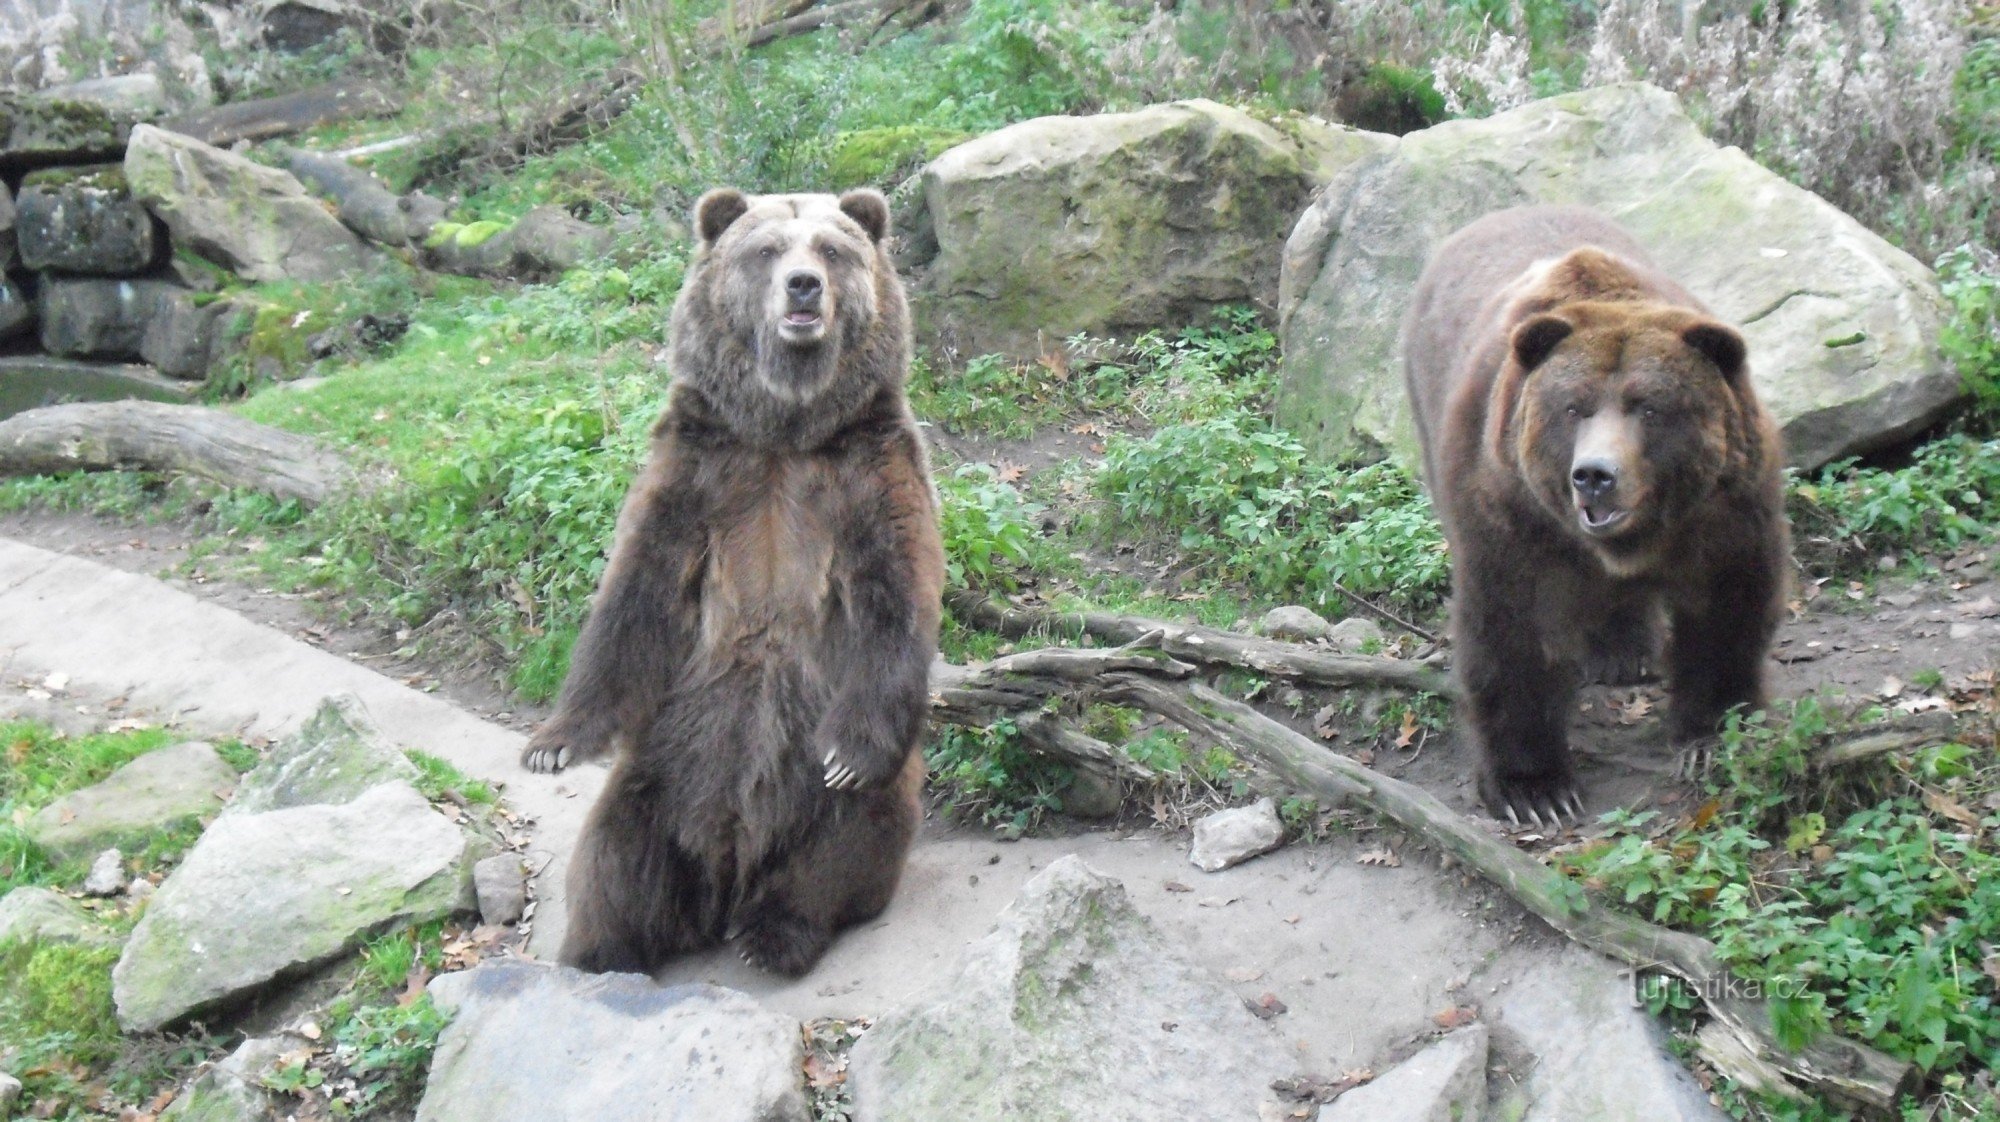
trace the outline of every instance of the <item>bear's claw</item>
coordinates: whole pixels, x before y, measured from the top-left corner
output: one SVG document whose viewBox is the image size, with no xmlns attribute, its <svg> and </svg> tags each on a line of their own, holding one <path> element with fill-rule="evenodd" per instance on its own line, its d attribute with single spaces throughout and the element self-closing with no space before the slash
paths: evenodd
<svg viewBox="0 0 2000 1122">
<path fill-rule="evenodd" d="M 1497 813 L 1504 813 L 1511 827 L 1519 830 L 1523 825 L 1523 816 L 1536 829 L 1563 829 L 1566 815 L 1570 825 L 1580 825 L 1587 814 L 1580 794 L 1572 779 L 1560 778 L 1493 780 L 1487 798 L 1488 806 Z"/>
<path fill-rule="evenodd" d="M 568 745 L 547 745 L 531 742 L 522 755 L 521 761 L 524 768 L 529 771 L 539 773 L 553 773 L 563 771 L 570 763 L 572 754 Z"/>
</svg>

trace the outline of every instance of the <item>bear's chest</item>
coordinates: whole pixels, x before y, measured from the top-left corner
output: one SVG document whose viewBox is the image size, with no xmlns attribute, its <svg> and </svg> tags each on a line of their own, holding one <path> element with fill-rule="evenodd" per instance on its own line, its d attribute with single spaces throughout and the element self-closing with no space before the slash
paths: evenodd
<svg viewBox="0 0 2000 1122">
<path fill-rule="evenodd" d="M 703 639 L 711 651 L 764 656 L 790 654 L 814 644 L 823 630 L 833 591 L 835 527 L 828 494 L 812 472 L 778 467 L 761 472 L 760 486 L 745 489 L 751 498 L 719 514 L 709 529 L 709 545 L 701 594 Z"/>
</svg>

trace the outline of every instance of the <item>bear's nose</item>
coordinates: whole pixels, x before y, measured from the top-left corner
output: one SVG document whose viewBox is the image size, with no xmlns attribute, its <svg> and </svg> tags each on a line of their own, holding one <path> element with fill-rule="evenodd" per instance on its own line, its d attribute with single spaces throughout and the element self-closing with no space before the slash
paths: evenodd
<svg viewBox="0 0 2000 1122">
<path fill-rule="evenodd" d="M 796 302 L 804 302 L 814 300 L 820 295 L 823 285 L 821 277 L 815 272 L 808 270 L 796 270 L 788 275 L 785 282 L 787 294 Z"/>
<path fill-rule="evenodd" d="M 1602 497 L 1614 490 L 1617 484 L 1617 471 L 1615 465 L 1607 461 L 1594 459 L 1580 462 L 1573 466 L 1571 478 L 1573 486 L 1579 496 L 1587 500 L 1594 500 Z"/>
</svg>

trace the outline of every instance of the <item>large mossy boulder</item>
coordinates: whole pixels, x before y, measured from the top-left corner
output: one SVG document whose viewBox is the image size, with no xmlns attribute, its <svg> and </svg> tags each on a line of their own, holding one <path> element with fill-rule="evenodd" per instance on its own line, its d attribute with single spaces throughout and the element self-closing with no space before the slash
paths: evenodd
<svg viewBox="0 0 2000 1122">
<path fill-rule="evenodd" d="M 486 1122 L 490 1119 L 530 1116 L 550 1122 L 805 1122 L 811 1115 L 802 1083 L 803 1045 L 798 1021 L 764 1009 L 742 993 L 703 983 L 662 987 L 640 974 L 597 974 L 519 961 L 497 960 L 431 981 L 429 991 L 440 1008 L 453 1014 L 433 1057 L 426 1093 L 416 1113 L 417 1122 Z"/>
<path fill-rule="evenodd" d="M 131 192 L 166 223 L 176 243 L 253 281 L 293 280 L 331 281 L 369 266 L 377 256 L 285 170 L 268 167 L 194 139 L 146 124 L 134 128 L 123 166 Z"/>
<path fill-rule="evenodd" d="M 1398 335 L 1411 292 L 1433 249 L 1451 233 L 1485 213 L 1519 205 L 1568 202 L 1596 207 L 1626 226 L 1664 268 L 1724 318 L 1745 329 L 1759 393 L 1782 425 L 1792 463 L 1806 468 L 1903 441 L 1962 402 L 1964 389 L 1936 345 L 1947 312 L 1931 271 L 1818 197 L 1703 136 L 1673 95 L 1645 84 L 1621 84 L 1546 99 L 1482 120 L 1454 121 L 1407 135 L 1334 178 L 1299 220 L 1286 245 L 1279 310 L 1284 357 L 1278 419 L 1323 456 L 1391 454 L 1406 465 L 1417 461 L 1403 384 Z"/>
<path fill-rule="evenodd" d="M 1294 1074 L 1285 1044 L 1219 979 L 1193 964 L 1130 904 L 1122 884 L 1093 871 L 1074 855 L 1059 859 L 1027 883 L 987 936 L 969 948 L 952 976 L 909 1006 L 881 1017 L 854 1048 L 850 1069 L 857 1119 L 866 1122 L 979 1122 L 1026 1118 L 1056 1122 L 1119 1118 L 1257 1118 L 1273 1079 Z"/>
<path fill-rule="evenodd" d="M 1240 111 L 1202 99 L 1087 117 L 1048 117 L 1017 124 L 947 150 L 923 171 L 918 226 L 904 235 L 928 251 L 928 269 L 917 289 L 918 311 L 928 332 L 965 355 L 994 351 L 1025 355 L 1041 353 L 1075 332 L 1116 333 L 1186 322 L 1219 305 L 1253 302 L 1269 307 L 1277 295 L 1281 245 L 1315 183 L 1376 147 L 1375 137 L 1325 126 L 1281 131 Z"/>
<path fill-rule="evenodd" d="M 139 273 L 156 264 L 166 247 L 166 237 L 155 229 L 157 222 L 129 193 L 119 164 L 79 168 L 47 169 L 31 173 L 24 179 L 15 205 L 19 260 L 28 269 L 106 276 Z"/>
<path fill-rule="evenodd" d="M 151 1031 L 234 1003 L 351 950 L 372 933 L 401 924 L 423 922 L 472 909 L 471 867 L 486 851 L 424 799 L 390 762 L 398 754 L 348 717 L 356 710 L 332 703 L 241 782 L 237 795 L 153 896 L 113 972 L 113 996 L 121 1025 L 129 1031 Z"/>
<path fill-rule="evenodd" d="M 62 858 L 86 858 L 109 846 L 218 810 L 237 780 L 237 773 L 209 743 L 192 741 L 144 754 L 96 784 L 67 794 L 28 819 L 25 829 L 29 837 L 44 849 Z"/>
</svg>

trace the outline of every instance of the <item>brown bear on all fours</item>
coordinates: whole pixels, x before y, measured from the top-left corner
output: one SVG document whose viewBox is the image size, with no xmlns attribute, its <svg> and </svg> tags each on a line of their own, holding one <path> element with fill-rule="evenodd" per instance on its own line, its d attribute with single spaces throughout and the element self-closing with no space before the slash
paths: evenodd
<svg viewBox="0 0 2000 1122">
<path fill-rule="evenodd" d="M 1671 734 L 1682 745 L 1714 732 L 1730 707 L 1765 702 L 1764 663 L 1781 613 L 1789 563 L 1780 438 L 1753 390 L 1742 337 L 1650 264 L 1631 236 L 1607 218 L 1580 207 L 1528 207 L 1491 214 L 1458 231 L 1437 250 L 1418 286 L 1403 330 L 1406 372 L 1430 493 L 1453 554 L 1452 631 L 1462 724 L 1478 744 L 1480 792 L 1492 811 L 1518 821 L 1582 812 L 1566 738 L 1577 687 L 1583 679 L 1628 680 L 1663 647 Z"/>
<path fill-rule="evenodd" d="M 885 250 L 889 213 L 881 194 L 760 196 L 718 189 L 696 203 L 698 246 L 671 318 L 674 382 L 645 466 L 623 506 L 611 555 L 553 715 L 532 738 L 522 760 L 531 770 L 553 770 L 616 750 L 614 767 L 580 838 L 568 881 L 569 924 L 560 958 L 583 969 L 651 972 L 671 957 L 736 939 L 745 960 L 785 975 L 809 970 L 841 928 L 876 916 L 890 900 L 920 819 L 924 762 L 919 750 L 940 616 L 944 563 L 926 451 L 903 394 L 912 351 L 906 298 Z"/>
</svg>

